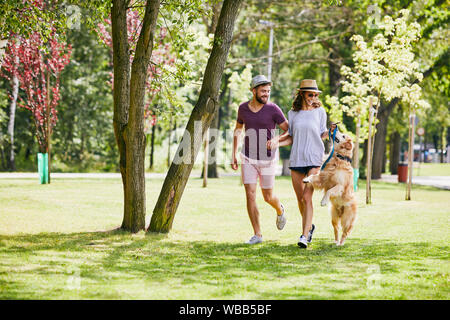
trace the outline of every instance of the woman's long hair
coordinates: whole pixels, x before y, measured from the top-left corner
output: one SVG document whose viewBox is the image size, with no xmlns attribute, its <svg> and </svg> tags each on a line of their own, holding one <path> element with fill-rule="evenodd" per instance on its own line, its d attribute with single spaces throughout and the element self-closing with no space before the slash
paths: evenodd
<svg viewBox="0 0 450 320">
<path fill-rule="evenodd" d="M 295 111 L 299 111 L 301 110 L 303 105 L 303 101 L 307 102 L 306 101 L 304 97 L 304 93 L 305 91 L 298 90 L 292 106 L 292 110 Z M 316 108 L 320 107 L 321 105 L 320 101 L 317 103 L 313 103 L 313 106 Z"/>
</svg>

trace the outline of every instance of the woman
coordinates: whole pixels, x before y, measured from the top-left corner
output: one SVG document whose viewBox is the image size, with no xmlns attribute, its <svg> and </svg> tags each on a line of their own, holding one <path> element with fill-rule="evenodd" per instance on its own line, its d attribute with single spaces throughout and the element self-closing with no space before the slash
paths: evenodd
<svg viewBox="0 0 450 320">
<path fill-rule="evenodd" d="M 326 127 L 327 115 L 318 98 L 320 91 L 318 88 L 315 80 L 306 79 L 301 81 L 300 88 L 293 103 L 292 109 L 288 113 L 289 130 L 283 135 L 276 137 L 269 141 L 267 147 L 271 149 L 277 146 L 283 146 L 292 145 L 289 168 L 291 169 L 291 174 L 294 190 L 296 194 L 300 211 L 302 218 L 302 233 L 297 244 L 303 248 L 307 248 L 308 244 L 312 242 L 312 237 L 315 227 L 312 223 L 313 215 L 312 195 L 314 190 L 310 185 L 303 183 L 303 179 L 307 176 L 318 173 L 323 162 L 324 150 L 324 145 L 322 140 L 328 137 L 328 131 Z M 333 130 L 335 125 L 331 125 Z"/>
</svg>

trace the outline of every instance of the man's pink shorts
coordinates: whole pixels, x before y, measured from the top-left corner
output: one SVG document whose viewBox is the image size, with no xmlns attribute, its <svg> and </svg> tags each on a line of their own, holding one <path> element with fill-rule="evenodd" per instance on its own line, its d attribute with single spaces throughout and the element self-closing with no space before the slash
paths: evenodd
<svg viewBox="0 0 450 320">
<path fill-rule="evenodd" d="M 276 165 L 276 161 L 256 160 L 247 158 L 242 154 L 240 154 L 241 158 L 241 173 L 243 184 L 256 184 L 259 176 L 260 181 L 260 185 L 262 189 L 273 189 L 275 180 Z"/>
</svg>

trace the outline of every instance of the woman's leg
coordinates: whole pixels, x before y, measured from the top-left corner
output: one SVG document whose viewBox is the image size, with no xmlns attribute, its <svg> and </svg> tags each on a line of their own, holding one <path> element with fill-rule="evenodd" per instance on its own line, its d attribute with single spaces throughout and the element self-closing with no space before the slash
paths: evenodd
<svg viewBox="0 0 450 320">
<path fill-rule="evenodd" d="M 304 174 L 294 170 L 291 170 L 291 175 L 293 187 L 297 198 L 298 204 L 298 205 L 302 219 L 302 230 L 305 225 L 306 220 L 305 219 L 305 212 L 306 214 L 305 203 L 303 197 L 304 191 L 306 186 L 307 185 L 303 183 L 303 179 L 306 178 Z"/>
<path fill-rule="evenodd" d="M 312 197 L 313 195 L 314 189 L 311 184 L 308 184 L 304 189 L 303 195 L 304 205 L 304 215 L 303 232 L 302 234 L 307 238 L 308 234 L 312 227 L 313 211 Z M 319 173 L 320 169 L 321 168 L 313 168 L 308 172 L 308 176 L 313 175 Z"/>
</svg>

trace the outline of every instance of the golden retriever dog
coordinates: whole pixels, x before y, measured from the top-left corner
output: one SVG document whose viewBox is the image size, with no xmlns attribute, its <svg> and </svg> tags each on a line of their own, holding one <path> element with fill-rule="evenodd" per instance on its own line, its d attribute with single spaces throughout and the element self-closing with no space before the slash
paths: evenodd
<svg viewBox="0 0 450 320">
<path fill-rule="evenodd" d="M 336 132 L 334 147 L 334 152 L 332 157 L 326 165 L 324 169 L 317 174 L 306 177 L 303 181 L 305 183 L 311 183 L 314 189 L 323 189 L 325 192 L 320 204 L 324 206 L 331 202 L 330 208 L 333 228 L 334 228 L 335 241 L 336 245 L 343 245 L 347 237 L 353 228 L 357 215 L 357 202 L 355 198 L 353 182 L 353 169 L 351 165 L 351 160 L 353 148 L 353 144 L 350 137 L 339 132 Z M 341 225 L 342 233 L 340 241 L 338 234 L 339 224 Z"/>
</svg>

